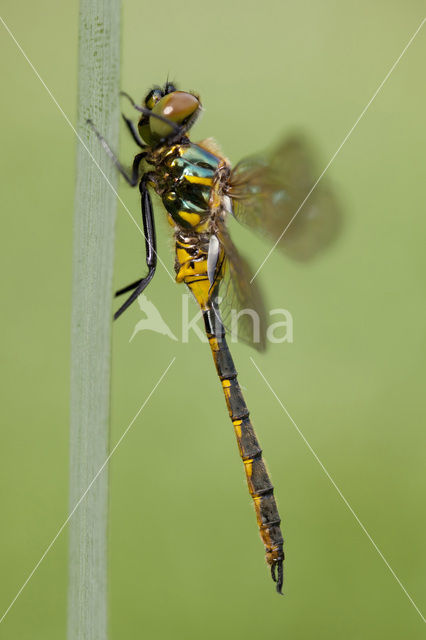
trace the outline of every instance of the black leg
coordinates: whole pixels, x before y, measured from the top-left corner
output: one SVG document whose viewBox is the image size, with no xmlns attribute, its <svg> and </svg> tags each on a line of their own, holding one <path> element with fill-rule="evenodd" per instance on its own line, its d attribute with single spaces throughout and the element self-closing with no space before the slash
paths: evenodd
<svg viewBox="0 0 426 640">
<path fill-rule="evenodd" d="M 121 296 L 123 294 L 134 289 L 141 283 L 143 279 L 141 278 L 136 281 L 115 292 L 115 297 Z"/>
<path fill-rule="evenodd" d="M 127 180 L 130 185 L 130 186 L 135 187 L 139 180 L 139 167 L 142 160 L 146 155 L 146 153 L 144 152 L 139 152 L 135 157 L 132 166 L 132 174 L 130 178 L 130 180 Z"/>
<path fill-rule="evenodd" d="M 147 145 L 143 143 L 136 128 L 134 123 L 122 113 L 122 117 L 127 126 L 132 137 L 135 142 L 139 147 L 143 149 L 147 147 Z"/>
<path fill-rule="evenodd" d="M 92 129 L 108 155 L 111 159 L 118 170 L 126 180 L 130 186 L 135 187 L 139 178 L 139 166 L 141 161 L 145 156 L 147 152 L 142 152 L 136 155 L 132 167 L 132 173 L 130 177 L 126 170 L 120 162 L 108 143 L 102 135 L 96 128 L 93 122 L 88 118 L 87 123 Z"/>
<path fill-rule="evenodd" d="M 146 254 L 146 262 L 148 269 L 148 274 L 141 280 L 126 287 L 122 291 L 136 287 L 134 291 L 122 306 L 117 311 L 114 315 L 115 320 L 134 302 L 147 286 L 153 277 L 155 272 L 157 261 L 155 229 L 152 204 L 147 184 L 149 178 L 147 173 L 142 179 L 139 186 L 141 195 L 142 215 L 145 238 Z"/>
</svg>

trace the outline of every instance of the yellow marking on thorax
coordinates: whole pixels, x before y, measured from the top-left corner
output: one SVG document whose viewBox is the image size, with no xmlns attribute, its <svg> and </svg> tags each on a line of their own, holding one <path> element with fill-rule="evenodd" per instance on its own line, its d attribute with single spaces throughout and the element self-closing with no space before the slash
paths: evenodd
<svg viewBox="0 0 426 640">
<path fill-rule="evenodd" d="M 199 225 L 201 218 L 200 214 L 187 211 L 179 211 L 178 213 L 179 217 L 189 223 L 193 228 L 197 227 L 197 225 Z"/>
<path fill-rule="evenodd" d="M 198 233 L 204 233 L 208 231 L 210 225 L 210 221 L 211 220 L 207 219 L 205 221 L 200 223 L 194 230 Z"/>
<path fill-rule="evenodd" d="M 212 186 L 213 182 L 212 178 L 195 176 L 193 175 L 185 175 L 185 179 L 189 182 L 193 184 L 199 184 L 207 186 Z"/>
<path fill-rule="evenodd" d="M 200 214 L 186 211 L 179 211 L 178 213 L 179 217 L 187 221 L 191 226 L 197 233 L 202 233 L 207 232 L 209 228 L 210 222 L 209 218 L 202 220 Z M 168 222 L 171 226 L 175 228 L 179 226 L 175 219 L 174 219 L 170 213 L 168 213 L 167 218 Z"/>
</svg>

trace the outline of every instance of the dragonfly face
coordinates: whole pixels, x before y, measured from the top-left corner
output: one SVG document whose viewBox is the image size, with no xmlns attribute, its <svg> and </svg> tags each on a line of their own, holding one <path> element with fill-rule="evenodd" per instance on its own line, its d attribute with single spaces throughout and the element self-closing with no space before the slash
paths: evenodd
<svg viewBox="0 0 426 640">
<path fill-rule="evenodd" d="M 144 101 L 143 106 L 150 110 L 154 114 L 158 116 L 162 116 L 165 120 L 161 120 L 155 117 L 151 117 L 147 115 L 143 115 L 139 121 L 138 127 L 141 138 L 149 145 L 153 145 L 173 134 L 174 130 L 166 121 L 166 119 L 180 126 L 188 125 L 187 130 L 194 124 L 201 108 L 201 104 L 198 97 L 191 93 L 176 90 L 173 84 L 167 83 L 163 89 L 159 88 L 155 88 L 148 93 Z"/>
<path fill-rule="evenodd" d="M 123 116 L 133 138 L 142 150 L 134 159 L 132 175 L 128 175 L 102 136 L 91 126 L 121 173 L 132 187 L 139 183 L 146 248 L 147 275 L 119 291 L 116 296 L 131 291 L 131 295 L 115 314 L 115 319 L 139 296 L 153 278 L 157 261 L 154 219 L 150 191 L 154 189 L 161 198 L 174 232 L 176 281 L 186 283 L 202 310 L 207 335 L 244 465 L 248 487 L 253 500 L 260 534 L 277 591 L 282 592 L 284 554 L 280 520 L 272 486 L 237 378 L 237 373 L 225 339 L 225 328 L 229 318 L 243 310 L 253 312 L 257 318 L 257 330 L 255 334 L 251 314 L 244 314 L 237 336 L 262 350 L 266 343 L 265 310 L 261 294 L 246 261 L 238 252 L 227 230 L 227 216 L 231 213 L 238 221 L 267 236 L 289 256 L 303 261 L 313 257 L 333 240 L 340 226 L 340 212 L 333 195 L 322 183 L 318 187 L 308 146 L 301 137 L 292 137 L 278 145 L 272 152 L 243 160 L 232 168 L 212 138 L 193 144 L 187 134 L 201 111 L 201 102 L 196 94 L 177 90 L 173 84 L 167 82 L 164 87 L 155 87 L 147 95 L 141 108 L 128 96 L 134 108 L 142 113 L 137 130 L 131 120 Z"/>
</svg>

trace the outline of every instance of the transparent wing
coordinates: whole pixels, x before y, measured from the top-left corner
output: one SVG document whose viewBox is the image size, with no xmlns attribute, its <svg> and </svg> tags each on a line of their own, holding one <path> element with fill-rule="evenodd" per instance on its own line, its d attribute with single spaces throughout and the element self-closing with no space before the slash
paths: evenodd
<svg viewBox="0 0 426 640">
<path fill-rule="evenodd" d="M 222 322 L 228 333 L 236 339 L 250 344 L 259 350 L 264 350 L 266 345 L 266 313 L 262 297 L 256 280 L 251 284 L 252 272 L 247 261 L 239 254 L 229 235 L 223 223 L 220 223 L 216 231 L 216 235 L 220 243 L 222 257 L 217 267 L 215 279 L 219 284 L 212 287 L 218 302 Z"/>
<path fill-rule="evenodd" d="M 231 174 L 228 195 L 232 198 L 233 212 L 236 219 L 270 238 L 275 243 L 282 234 L 278 247 L 291 257 L 298 260 L 308 260 L 332 242 L 339 232 L 342 224 L 342 217 L 337 201 L 323 179 L 314 187 L 320 173 L 315 167 L 307 144 L 301 136 L 295 136 L 286 140 L 271 153 L 256 157 L 247 158 L 236 165 Z"/>
</svg>

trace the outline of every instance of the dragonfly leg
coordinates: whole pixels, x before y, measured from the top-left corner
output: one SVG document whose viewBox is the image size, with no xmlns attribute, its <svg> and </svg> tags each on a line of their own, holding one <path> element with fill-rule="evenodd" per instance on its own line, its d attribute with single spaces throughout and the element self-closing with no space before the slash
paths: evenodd
<svg viewBox="0 0 426 640">
<path fill-rule="evenodd" d="M 148 274 L 140 280 L 117 292 L 118 295 L 134 288 L 133 292 L 126 301 L 117 311 L 114 315 L 115 320 L 134 302 L 147 286 L 153 277 L 155 272 L 157 263 L 156 240 L 155 228 L 152 203 L 148 188 L 149 174 L 145 174 L 142 179 L 139 186 L 141 195 L 141 199 L 142 215 L 145 239 L 146 253 L 146 264 L 148 268 Z"/>
<path fill-rule="evenodd" d="M 134 123 L 122 113 L 122 117 L 133 139 L 137 145 L 141 148 L 145 148 L 148 146 L 147 145 L 143 143 L 139 135 Z"/>
<path fill-rule="evenodd" d="M 139 279 L 132 283 L 115 292 L 115 297 L 118 297 L 134 289 L 142 282 L 143 278 L 139 278 Z"/>
<path fill-rule="evenodd" d="M 139 175 L 139 168 L 141 160 L 145 157 L 146 153 L 142 152 L 136 155 L 133 162 L 131 175 L 129 176 L 127 172 L 106 140 L 95 126 L 92 120 L 88 119 L 86 122 L 91 128 L 97 137 L 107 154 L 111 159 L 118 170 L 130 186 L 134 187 L 138 183 Z"/>
</svg>

